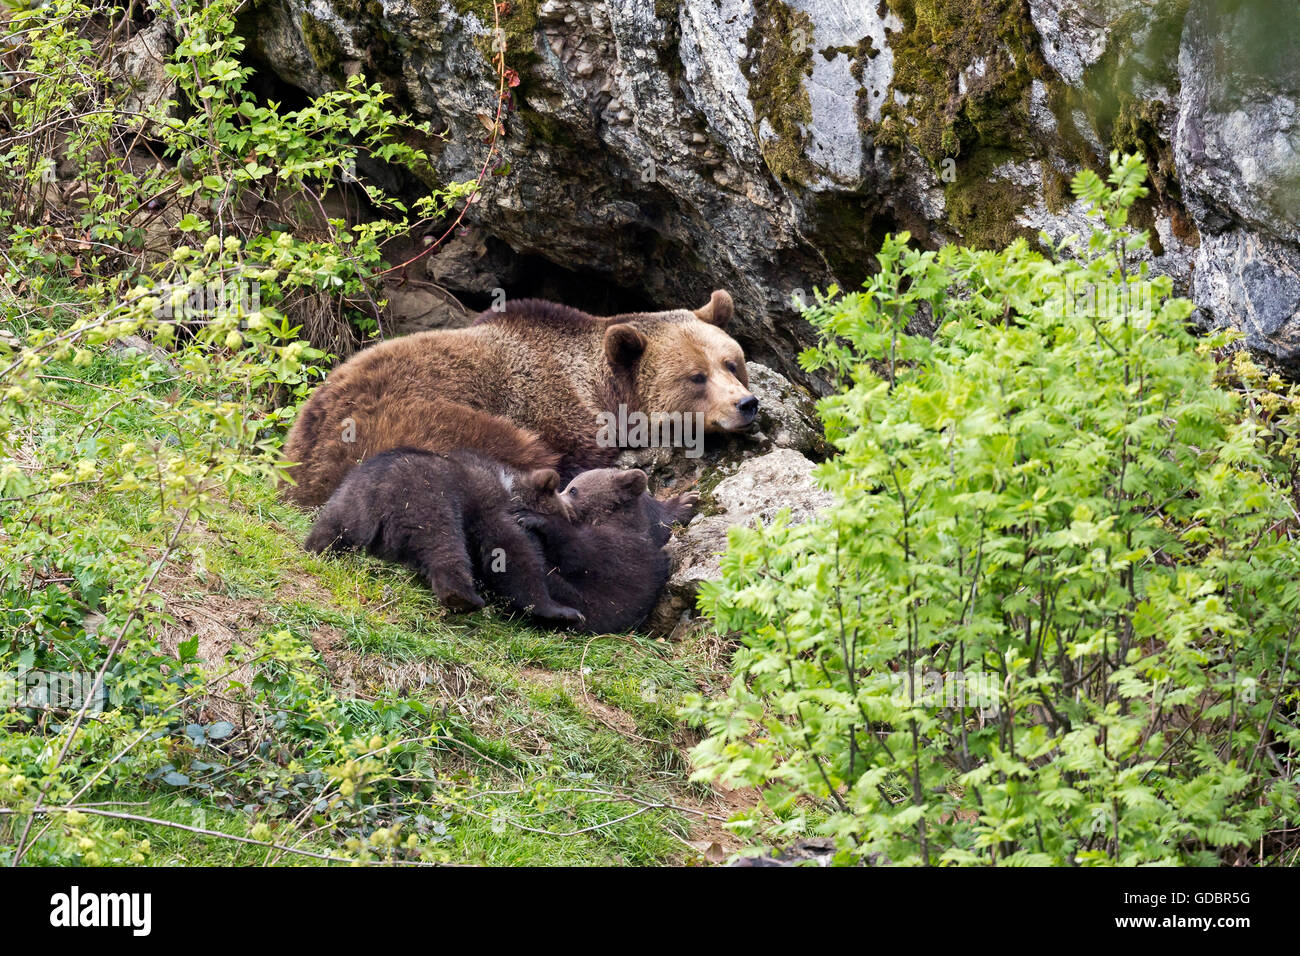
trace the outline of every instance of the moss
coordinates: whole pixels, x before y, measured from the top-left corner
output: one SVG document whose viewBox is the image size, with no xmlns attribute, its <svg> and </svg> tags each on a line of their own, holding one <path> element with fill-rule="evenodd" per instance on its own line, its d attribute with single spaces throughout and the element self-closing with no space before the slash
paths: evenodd
<svg viewBox="0 0 1300 956">
<path fill-rule="evenodd" d="M 1042 191 L 1045 204 L 1049 212 L 1055 214 L 1059 213 L 1069 206 L 1073 200 L 1069 176 L 1044 163 L 1042 177 Z"/>
<path fill-rule="evenodd" d="M 539 3 L 535 0 L 509 0 L 501 4 L 496 0 L 452 0 L 453 7 L 462 15 L 472 14 L 486 29 L 486 33 L 476 39 L 476 44 L 489 62 L 495 54 L 492 35 L 495 15 L 504 35 L 506 47 L 506 64 L 522 74 L 524 68 L 539 58 L 536 51 Z M 438 0 L 416 0 L 418 10 L 421 4 L 436 6 Z"/>
<path fill-rule="evenodd" d="M 657 19 L 673 22 L 677 21 L 678 9 L 678 4 L 677 0 L 655 0 L 654 5 L 655 15 Z"/>
<path fill-rule="evenodd" d="M 1037 151 L 1027 140 L 1030 86 L 1035 78 L 1051 76 L 1038 50 L 1038 37 L 1022 0 L 882 0 L 905 26 L 890 38 L 896 72 L 875 133 L 876 144 L 901 151 L 906 145 L 915 148 L 939 175 L 955 160 L 955 180 L 945 181 L 946 223 L 967 244 L 982 248 L 997 248 L 1021 237 L 1032 237 L 1032 231 L 1015 223 L 1018 214 L 1035 198 L 1033 190 L 991 175 L 1001 163 L 1026 159 Z M 1052 183 L 1048 202 L 1063 201 L 1060 183 Z M 968 71 L 981 60 L 985 71 L 979 78 Z M 967 74 L 968 89 L 960 93 L 961 74 Z"/>
<path fill-rule="evenodd" d="M 1037 35 L 1020 0 L 885 0 L 904 25 L 904 30 L 890 40 L 894 54 L 895 76 L 891 91 L 906 94 L 906 105 L 891 95 L 882 111 L 883 145 L 898 147 L 910 141 L 937 170 L 943 159 L 973 154 L 980 147 L 1013 149 L 1022 145 L 1028 122 L 1028 90 L 1033 77 Z M 971 87 L 965 95 L 958 94 L 958 77 L 980 59 L 985 62 L 985 77 L 970 79 Z"/>
<path fill-rule="evenodd" d="M 880 54 L 880 49 L 876 48 L 872 37 L 868 35 L 860 39 L 856 45 L 852 48 L 850 72 L 852 77 L 859 83 L 864 82 L 864 72 L 866 64 Z"/>
<path fill-rule="evenodd" d="M 793 10 L 781 0 L 760 0 L 746 42 L 749 53 L 741 64 L 749 82 L 749 96 L 757 122 L 765 120 L 776 136 L 760 140 L 762 153 L 769 169 L 779 180 L 805 186 L 817 176 L 816 168 L 805 157 L 811 119 L 811 103 L 803 79 L 812 75 L 814 26 L 808 13 Z"/>
<path fill-rule="evenodd" d="M 379 20 L 383 15 L 383 6 L 376 0 L 330 0 L 331 7 L 342 16 L 355 21 L 370 20 Z"/>
<path fill-rule="evenodd" d="M 1163 121 L 1166 108 L 1162 101 L 1144 101 L 1125 96 L 1121 103 L 1110 130 L 1109 140 L 1111 148 L 1122 152 L 1142 154 L 1149 164 L 1151 181 L 1160 197 L 1177 196 L 1180 192 L 1177 172 L 1172 144 L 1164 140 L 1159 131 Z"/>
<path fill-rule="evenodd" d="M 569 127 L 551 115 L 527 108 L 522 108 L 514 115 L 524 123 L 530 142 L 538 141 L 549 146 L 571 151 L 577 149 L 578 145 Z"/>
<path fill-rule="evenodd" d="M 340 41 L 327 25 L 309 13 L 303 12 L 300 22 L 300 30 L 309 54 L 317 68 L 324 74 L 340 81 L 343 75 L 342 63 L 346 55 Z"/>
<path fill-rule="evenodd" d="M 985 149 L 973 160 L 959 166 L 956 179 L 945 186 L 946 212 L 945 218 L 949 226 L 960 234 L 965 245 L 983 249 L 999 249 L 1018 238 L 1035 239 L 1034 231 L 1016 223 L 1017 214 L 1035 198 L 1031 189 L 993 175 L 993 171 L 1001 162 L 1015 159 L 1011 154 Z"/>
</svg>

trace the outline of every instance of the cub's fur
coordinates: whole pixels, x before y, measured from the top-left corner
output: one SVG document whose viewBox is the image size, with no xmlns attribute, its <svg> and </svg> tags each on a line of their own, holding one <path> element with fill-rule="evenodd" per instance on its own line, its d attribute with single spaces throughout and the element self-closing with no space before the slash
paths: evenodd
<svg viewBox="0 0 1300 956">
<path fill-rule="evenodd" d="M 594 469 L 575 476 L 560 494 L 576 523 L 595 525 L 616 524 L 626 531 L 648 534 L 658 547 L 666 544 L 670 537 L 672 525 L 689 521 L 699 500 L 698 492 L 689 492 L 661 501 L 648 493 L 646 475 L 642 470 Z"/>
<path fill-rule="evenodd" d="M 578 475 L 560 495 L 573 507 L 574 523 L 558 521 L 553 517 L 542 517 L 528 523 L 540 539 L 550 570 L 548 586 L 555 599 L 580 609 L 586 618 L 583 629 L 593 633 L 614 633 L 633 629 L 642 623 L 656 604 L 670 574 L 670 560 L 663 548 L 669 537 L 671 524 L 690 519 L 699 496 L 692 493 L 660 502 L 646 492 L 646 475 L 640 470 L 595 469 Z"/>
<path fill-rule="evenodd" d="M 440 454 L 400 447 L 380 454 L 350 472 L 325 505 L 304 545 L 308 551 L 363 550 L 379 558 L 409 565 L 420 573 L 445 605 L 455 610 L 473 610 L 485 605 L 474 582 L 507 600 L 516 609 L 555 623 L 581 624 L 581 611 L 554 601 L 545 584 L 546 571 L 538 544 L 520 525 L 521 517 L 554 520 L 557 528 L 569 522 L 572 510 L 557 494 L 559 475 L 551 468 L 522 472 L 467 451 Z"/>
<path fill-rule="evenodd" d="M 567 479 L 586 469 L 611 465 L 619 449 L 599 444 L 600 414 L 626 412 L 700 414 L 707 430 L 740 430 L 754 422 L 758 401 L 749 391 L 744 355 L 739 345 L 723 331 L 734 311 L 730 294 L 715 290 L 708 305 L 698 309 L 597 317 L 561 305 L 535 300 L 511 301 L 504 312 L 486 312 L 469 328 L 424 332 L 390 340 L 366 349 L 336 368 L 305 404 L 288 437 L 285 453 L 292 482 L 284 494 L 304 507 L 323 503 L 354 466 L 396 446 L 432 451 L 473 450 L 525 471 L 556 467 Z"/>
</svg>

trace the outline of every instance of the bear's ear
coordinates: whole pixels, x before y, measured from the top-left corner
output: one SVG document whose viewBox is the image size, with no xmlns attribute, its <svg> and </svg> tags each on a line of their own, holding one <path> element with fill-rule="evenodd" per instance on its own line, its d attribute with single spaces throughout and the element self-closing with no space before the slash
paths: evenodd
<svg viewBox="0 0 1300 956">
<path fill-rule="evenodd" d="M 628 323 L 620 323 L 609 326 L 606 330 L 604 338 L 604 351 L 609 362 L 616 366 L 629 366 L 639 359 L 647 345 L 647 338 L 635 325 Z"/>
<path fill-rule="evenodd" d="M 648 485 L 647 473 L 639 469 L 632 469 L 622 473 L 619 477 L 619 484 L 627 495 L 637 497 L 646 492 Z"/>
<path fill-rule="evenodd" d="M 553 469 L 539 469 L 530 473 L 529 478 L 530 484 L 538 493 L 551 493 L 556 491 L 560 483 L 560 475 Z"/>
<path fill-rule="evenodd" d="M 726 290 L 715 290 L 712 294 L 709 303 L 698 309 L 694 310 L 694 314 L 701 320 L 721 328 L 725 328 L 734 314 L 734 304 L 732 298 Z"/>
</svg>

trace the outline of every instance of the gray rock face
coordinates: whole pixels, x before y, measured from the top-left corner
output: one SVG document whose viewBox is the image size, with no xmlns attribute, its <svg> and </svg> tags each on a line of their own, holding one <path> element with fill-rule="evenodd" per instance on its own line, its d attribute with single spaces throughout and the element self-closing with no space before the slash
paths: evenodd
<svg viewBox="0 0 1300 956">
<path fill-rule="evenodd" d="M 118 75 L 129 85 L 131 92 L 123 104 L 126 109 L 135 112 L 142 112 L 176 98 L 176 83 L 166 74 L 165 65 L 175 46 L 166 21 L 157 20 L 131 38 L 127 46 Z"/>
<path fill-rule="evenodd" d="M 819 459 L 826 457 L 829 449 L 823 436 L 814 400 L 808 391 L 771 369 L 756 362 L 747 362 L 751 392 L 760 402 L 757 423 L 761 437 L 768 438 L 774 447 L 792 449 Z"/>
<path fill-rule="evenodd" d="M 1029 0 L 1030 17 L 1042 41 L 1042 53 L 1045 60 L 1066 83 L 1077 86 L 1083 81 L 1086 71 L 1101 59 L 1108 45 L 1107 18 L 1095 16 L 1101 10 L 1118 4 L 1082 0 Z"/>
<path fill-rule="evenodd" d="M 739 306 L 734 330 L 752 357 L 797 378 L 795 355 L 810 333 L 791 305 L 792 293 L 863 280 L 883 232 L 909 229 L 920 242 L 998 245 L 1017 235 L 1076 232 L 1079 218 L 1063 184 L 1083 164 L 1101 168 L 1111 148 L 1143 149 L 1153 169 L 1154 195 L 1140 218 L 1156 235 L 1151 262 L 1194 295 L 1208 322 L 1242 324 L 1255 345 L 1283 358 L 1299 359 L 1297 314 L 1297 55 L 1292 0 L 1190 0 L 1120 0 L 971 0 L 958 18 L 939 0 L 512 0 L 502 15 L 507 64 L 520 75 L 499 147 L 510 174 L 491 177 L 470 216 L 484 235 L 521 256 L 538 257 L 665 307 L 699 304 L 713 287 L 729 287 Z M 246 16 L 245 31 L 255 56 L 290 84 L 319 93 L 359 70 L 394 93 L 396 104 L 448 133 L 434 151 L 439 181 L 475 177 L 484 157 L 482 115 L 495 113 L 491 0 L 263 0 Z M 452 292 L 483 292 L 483 272 L 448 278 Z"/>
<path fill-rule="evenodd" d="M 1277 0 L 1261 0 L 1239 4 L 1194 0 L 1188 13 L 1179 61 L 1183 92 L 1176 139 L 1177 160 L 1186 197 L 1202 238 L 1195 260 L 1194 296 L 1208 324 L 1240 328 L 1251 345 L 1287 363 L 1300 363 L 1300 41 L 1294 5 Z"/>
<path fill-rule="evenodd" d="M 651 618 L 650 625 L 655 631 L 669 632 L 694 610 L 695 596 L 701 582 L 720 577 L 719 555 L 726 550 L 728 529 L 734 525 L 745 525 L 757 520 L 770 523 L 783 508 L 790 508 L 792 523 L 804 522 L 833 502 L 833 496 L 816 485 L 812 475 L 814 462 L 793 449 L 777 448 L 765 454 L 743 461 L 706 496 L 704 509 L 668 545 L 674 568 L 665 596 Z"/>
</svg>

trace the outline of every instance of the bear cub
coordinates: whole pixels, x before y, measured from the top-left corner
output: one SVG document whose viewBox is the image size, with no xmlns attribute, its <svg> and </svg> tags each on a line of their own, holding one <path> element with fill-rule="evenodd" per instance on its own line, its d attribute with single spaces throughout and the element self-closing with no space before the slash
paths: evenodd
<svg viewBox="0 0 1300 956">
<path fill-rule="evenodd" d="M 546 586 L 546 571 L 538 545 L 520 522 L 552 521 L 556 538 L 573 517 L 573 508 L 557 493 L 559 474 L 551 469 L 520 471 L 469 451 L 438 453 L 400 447 L 383 453 L 352 469 L 324 505 L 304 545 L 307 551 L 363 550 L 376 557 L 410 566 L 423 576 L 445 606 L 460 611 L 479 609 L 486 603 L 475 588 L 476 581 L 520 611 L 557 624 L 582 624 L 585 618 L 579 609 L 556 602 Z"/>
<path fill-rule="evenodd" d="M 580 610 L 586 619 L 582 629 L 594 633 L 614 633 L 637 628 L 652 611 L 670 575 L 670 560 L 663 548 L 671 535 L 671 525 L 689 520 L 699 499 L 693 491 L 661 502 L 647 492 L 647 476 L 640 470 L 605 469 L 588 470 L 575 477 L 560 495 L 573 512 L 573 524 L 547 514 L 525 519 L 525 525 L 539 537 L 550 571 L 547 580 L 551 594 L 557 600 Z"/>
</svg>

